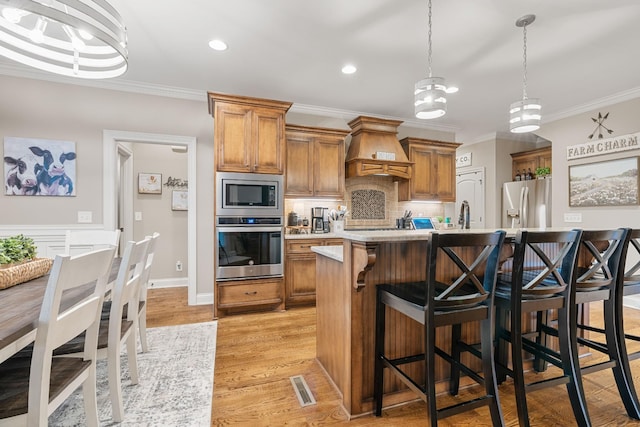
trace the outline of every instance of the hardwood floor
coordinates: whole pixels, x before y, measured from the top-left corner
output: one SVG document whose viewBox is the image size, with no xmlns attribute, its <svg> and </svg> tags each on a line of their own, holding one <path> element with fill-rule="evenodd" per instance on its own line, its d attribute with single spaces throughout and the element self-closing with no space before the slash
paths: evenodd
<svg viewBox="0 0 640 427">
<path fill-rule="evenodd" d="M 336 425 L 363 426 L 412 426 L 427 425 L 425 418 L 425 404 L 421 401 L 383 411 L 383 417 L 379 418 L 370 415 L 348 421 L 346 414 L 341 408 L 339 395 L 315 359 L 315 307 L 293 309 L 283 312 L 257 313 L 231 316 L 219 319 L 212 410 L 212 426 L 278 426 L 282 425 L 303 426 Z M 621 402 L 610 369 L 585 376 L 584 381 L 593 426 L 623 426 L 640 425 L 640 421 L 628 418 Z M 212 319 L 212 306 L 189 307 L 186 303 L 186 288 L 149 290 L 148 327 L 208 321 Z M 532 426 L 564 426 L 575 425 L 565 386 L 559 386 L 527 394 Z M 490 421 L 487 409 L 480 409 L 440 421 L 440 426 L 489 426 Z M 518 426 L 512 386 L 509 379 L 500 389 L 500 397 L 507 426 Z M 300 407 L 289 378 L 294 375 L 303 375 L 317 402 L 315 406 Z M 640 334 L 640 310 L 626 309 L 625 320 L 628 330 Z M 640 360 L 632 363 L 635 375 L 634 382 L 640 387 Z M 595 307 L 590 311 L 593 319 L 601 319 L 601 310 Z M 596 356 L 587 356 L 584 361 L 593 360 Z M 445 394 L 440 399 L 450 399 Z"/>
<path fill-rule="evenodd" d="M 148 301 L 147 312 L 147 327 L 156 327 L 213 321 L 213 305 L 208 305 L 188 306 L 188 291 L 186 287 L 176 287 L 170 288 L 148 289 Z"/>
</svg>

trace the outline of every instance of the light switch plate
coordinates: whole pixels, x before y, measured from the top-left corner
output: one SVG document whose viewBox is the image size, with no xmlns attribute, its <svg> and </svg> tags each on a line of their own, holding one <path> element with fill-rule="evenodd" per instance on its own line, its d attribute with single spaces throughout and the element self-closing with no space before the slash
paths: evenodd
<svg viewBox="0 0 640 427">
<path fill-rule="evenodd" d="M 578 223 L 582 222 L 582 214 L 580 213 L 564 213 L 564 221 L 570 223 Z"/>
<path fill-rule="evenodd" d="M 77 222 L 80 223 L 92 223 L 92 212 L 90 211 L 78 211 L 77 214 Z"/>
<path fill-rule="evenodd" d="M 135 213 L 135 220 L 138 221 L 142 221 L 142 213 L 143 212 L 137 211 Z"/>
</svg>

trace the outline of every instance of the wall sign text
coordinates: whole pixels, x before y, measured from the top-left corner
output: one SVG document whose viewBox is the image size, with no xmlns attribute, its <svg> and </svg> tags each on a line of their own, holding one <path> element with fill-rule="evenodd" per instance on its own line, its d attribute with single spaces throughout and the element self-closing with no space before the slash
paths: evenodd
<svg viewBox="0 0 640 427">
<path fill-rule="evenodd" d="M 571 160 L 581 158 L 601 155 L 618 152 L 636 149 L 640 149 L 639 139 L 640 137 L 640 133 L 636 133 L 632 134 L 624 135 L 612 138 L 599 140 L 570 146 L 567 147 L 567 160 Z"/>
<path fill-rule="evenodd" d="M 469 152 L 468 153 L 464 153 L 462 154 L 456 155 L 456 168 L 460 167 L 471 166 L 472 164 L 472 154 L 473 153 Z"/>
</svg>

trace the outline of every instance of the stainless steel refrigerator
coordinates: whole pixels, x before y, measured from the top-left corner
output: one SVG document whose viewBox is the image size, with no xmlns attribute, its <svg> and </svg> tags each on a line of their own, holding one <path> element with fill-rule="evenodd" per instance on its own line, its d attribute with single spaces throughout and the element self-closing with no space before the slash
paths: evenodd
<svg viewBox="0 0 640 427">
<path fill-rule="evenodd" d="M 502 214 L 502 227 L 509 228 L 543 228 L 551 226 L 551 176 L 544 179 L 538 179 L 503 183 Z"/>
</svg>

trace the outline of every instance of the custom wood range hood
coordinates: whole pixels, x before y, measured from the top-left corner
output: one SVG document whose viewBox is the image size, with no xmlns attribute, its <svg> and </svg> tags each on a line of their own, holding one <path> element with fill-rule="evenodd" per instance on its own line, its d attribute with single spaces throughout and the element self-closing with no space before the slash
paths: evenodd
<svg viewBox="0 0 640 427">
<path fill-rule="evenodd" d="M 412 175 L 413 162 L 409 161 L 397 138 L 397 128 L 403 121 L 389 120 L 364 116 L 360 116 L 348 123 L 352 130 L 352 138 L 346 158 L 346 178 L 376 175 L 392 176 L 401 179 L 410 179 Z"/>
</svg>

